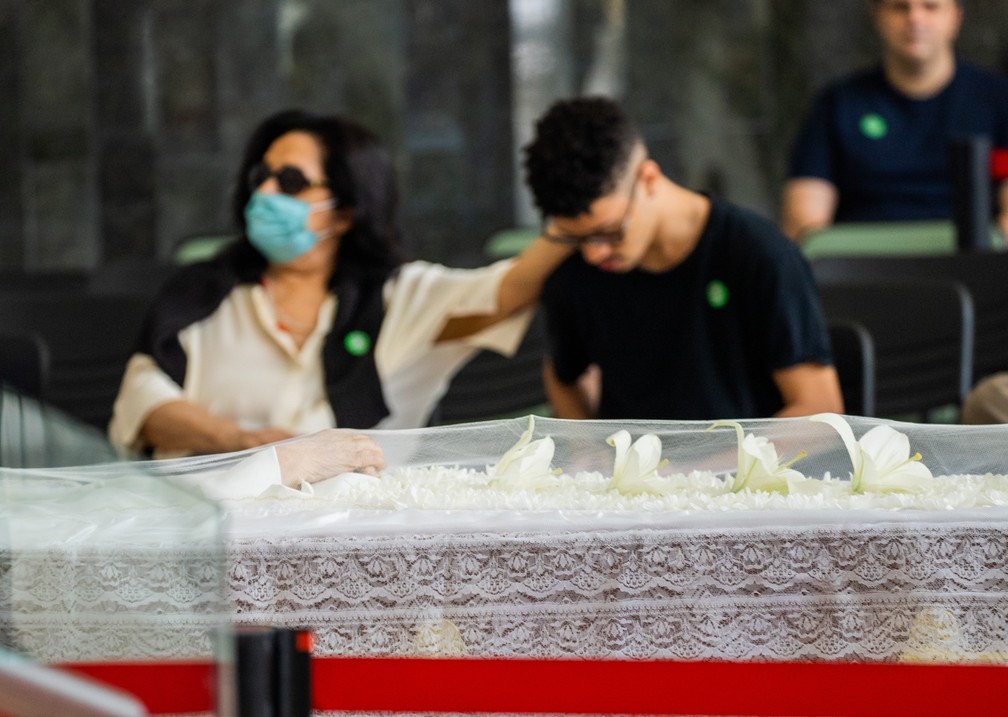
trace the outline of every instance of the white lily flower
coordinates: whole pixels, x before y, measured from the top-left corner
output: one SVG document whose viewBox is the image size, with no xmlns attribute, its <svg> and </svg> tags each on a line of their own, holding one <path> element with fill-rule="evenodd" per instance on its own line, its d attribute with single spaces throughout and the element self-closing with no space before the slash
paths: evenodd
<svg viewBox="0 0 1008 717">
<path fill-rule="evenodd" d="M 876 426 L 864 434 L 860 440 L 856 440 L 852 430 L 846 420 L 837 414 L 826 413 L 811 416 L 810 420 L 825 423 L 837 431 L 844 443 L 852 462 L 851 487 L 852 493 L 875 492 L 913 492 L 926 489 L 933 479 L 931 472 L 921 461 L 921 455 L 918 451 L 911 457 L 909 440 L 906 435 L 886 425 Z"/>
<path fill-rule="evenodd" d="M 807 480 L 802 472 L 789 468 L 793 463 L 807 455 L 804 450 L 785 464 L 781 463 L 774 444 L 764 437 L 758 437 L 753 434 L 745 434 L 741 424 L 735 421 L 720 420 L 713 423 L 707 430 L 709 431 L 716 427 L 731 427 L 735 429 L 738 443 L 738 467 L 732 487 L 732 492 L 738 492 L 745 488 L 788 494 L 794 484 Z"/>
<path fill-rule="evenodd" d="M 661 460 L 662 445 L 659 438 L 653 434 L 645 434 L 632 444 L 630 434 L 622 429 L 607 438 L 606 442 L 615 448 L 616 452 L 610 487 L 624 494 L 652 493 L 657 494 L 664 492 L 654 481 L 658 469 L 667 464 L 668 460 Z"/>
<path fill-rule="evenodd" d="M 535 441 L 531 440 L 534 430 L 534 417 L 530 415 L 528 428 L 514 445 L 502 457 L 494 468 L 492 481 L 496 486 L 517 489 L 535 489 L 549 485 L 554 485 L 556 481 L 555 476 L 561 473 L 561 469 L 551 470 L 550 466 L 555 452 L 555 444 L 550 436 Z"/>
</svg>

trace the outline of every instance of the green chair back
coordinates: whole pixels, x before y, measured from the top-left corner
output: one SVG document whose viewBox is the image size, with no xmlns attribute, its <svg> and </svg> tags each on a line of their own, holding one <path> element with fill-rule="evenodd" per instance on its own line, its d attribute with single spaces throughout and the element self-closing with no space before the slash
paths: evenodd
<svg viewBox="0 0 1008 717">
<path fill-rule="evenodd" d="M 523 250 L 539 236 L 540 232 L 539 227 L 527 227 L 525 228 L 513 228 L 500 231 L 491 236 L 484 247 L 484 253 L 487 258 L 495 260 L 518 255 Z"/>
<path fill-rule="evenodd" d="M 205 235 L 190 237 L 182 240 L 176 247 L 172 255 L 172 261 L 178 265 L 183 265 L 202 261 L 213 257 L 227 245 L 236 239 L 235 235 L 228 234 L 224 235 Z"/>
</svg>

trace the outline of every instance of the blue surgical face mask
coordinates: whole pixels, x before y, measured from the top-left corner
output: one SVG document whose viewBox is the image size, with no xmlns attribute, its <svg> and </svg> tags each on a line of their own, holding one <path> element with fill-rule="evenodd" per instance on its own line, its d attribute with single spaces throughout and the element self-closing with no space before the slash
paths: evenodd
<svg viewBox="0 0 1008 717">
<path fill-rule="evenodd" d="M 307 228 L 307 219 L 313 211 L 330 208 L 335 204 L 332 200 L 310 204 L 285 194 L 262 193 L 257 191 L 253 193 L 245 209 L 246 233 L 251 243 L 268 261 L 280 264 L 292 261 L 309 251 L 326 233 L 319 234 Z"/>
</svg>

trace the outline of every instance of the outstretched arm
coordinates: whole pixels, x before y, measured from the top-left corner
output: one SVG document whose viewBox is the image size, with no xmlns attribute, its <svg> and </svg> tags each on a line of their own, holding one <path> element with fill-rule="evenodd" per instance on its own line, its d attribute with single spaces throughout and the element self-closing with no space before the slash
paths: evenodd
<svg viewBox="0 0 1008 717">
<path fill-rule="evenodd" d="M 345 472 L 354 472 L 376 475 L 387 466 L 382 451 L 369 437 L 344 429 L 325 429 L 296 440 L 282 443 L 275 447 L 283 484 L 294 488 L 302 482 L 313 483 Z"/>
<path fill-rule="evenodd" d="M 344 429 L 325 429 L 296 440 L 283 442 L 251 453 L 236 464 L 225 470 L 198 471 L 172 476 L 176 480 L 200 490 L 209 497 L 217 500 L 253 498 L 278 485 L 296 489 L 303 483 L 314 483 L 349 471 L 376 475 L 386 466 L 381 449 L 369 437 Z"/>
<path fill-rule="evenodd" d="M 457 339 L 472 335 L 499 322 L 517 312 L 531 306 L 538 300 L 545 280 L 573 251 L 572 247 L 557 245 L 539 236 L 517 257 L 501 281 L 497 296 L 497 310 L 494 314 L 455 317 L 447 322 L 438 337 L 438 341 Z"/>
<path fill-rule="evenodd" d="M 787 181 L 783 188 L 781 217 L 781 226 L 784 234 L 797 243 L 801 243 L 809 232 L 828 226 L 832 223 L 838 200 L 837 188 L 830 182 L 824 179 L 811 177 L 799 177 Z"/>
</svg>

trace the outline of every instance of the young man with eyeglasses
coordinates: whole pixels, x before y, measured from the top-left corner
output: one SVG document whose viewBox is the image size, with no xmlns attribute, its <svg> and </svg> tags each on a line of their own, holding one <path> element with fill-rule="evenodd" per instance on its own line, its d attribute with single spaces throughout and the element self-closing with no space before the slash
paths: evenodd
<svg viewBox="0 0 1008 717">
<path fill-rule="evenodd" d="M 637 129 L 619 106 L 606 98 L 579 98 L 558 102 L 537 122 L 535 139 L 525 148 L 526 179 L 544 218 L 543 237 L 579 249 L 548 278 L 543 297 L 550 353 L 544 365 L 544 379 L 555 416 L 566 418 L 601 418 L 708 419 L 806 415 L 826 411 L 842 412 L 842 400 L 825 324 L 807 262 L 771 222 L 753 213 L 678 186 L 650 159 Z"/>
</svg>

